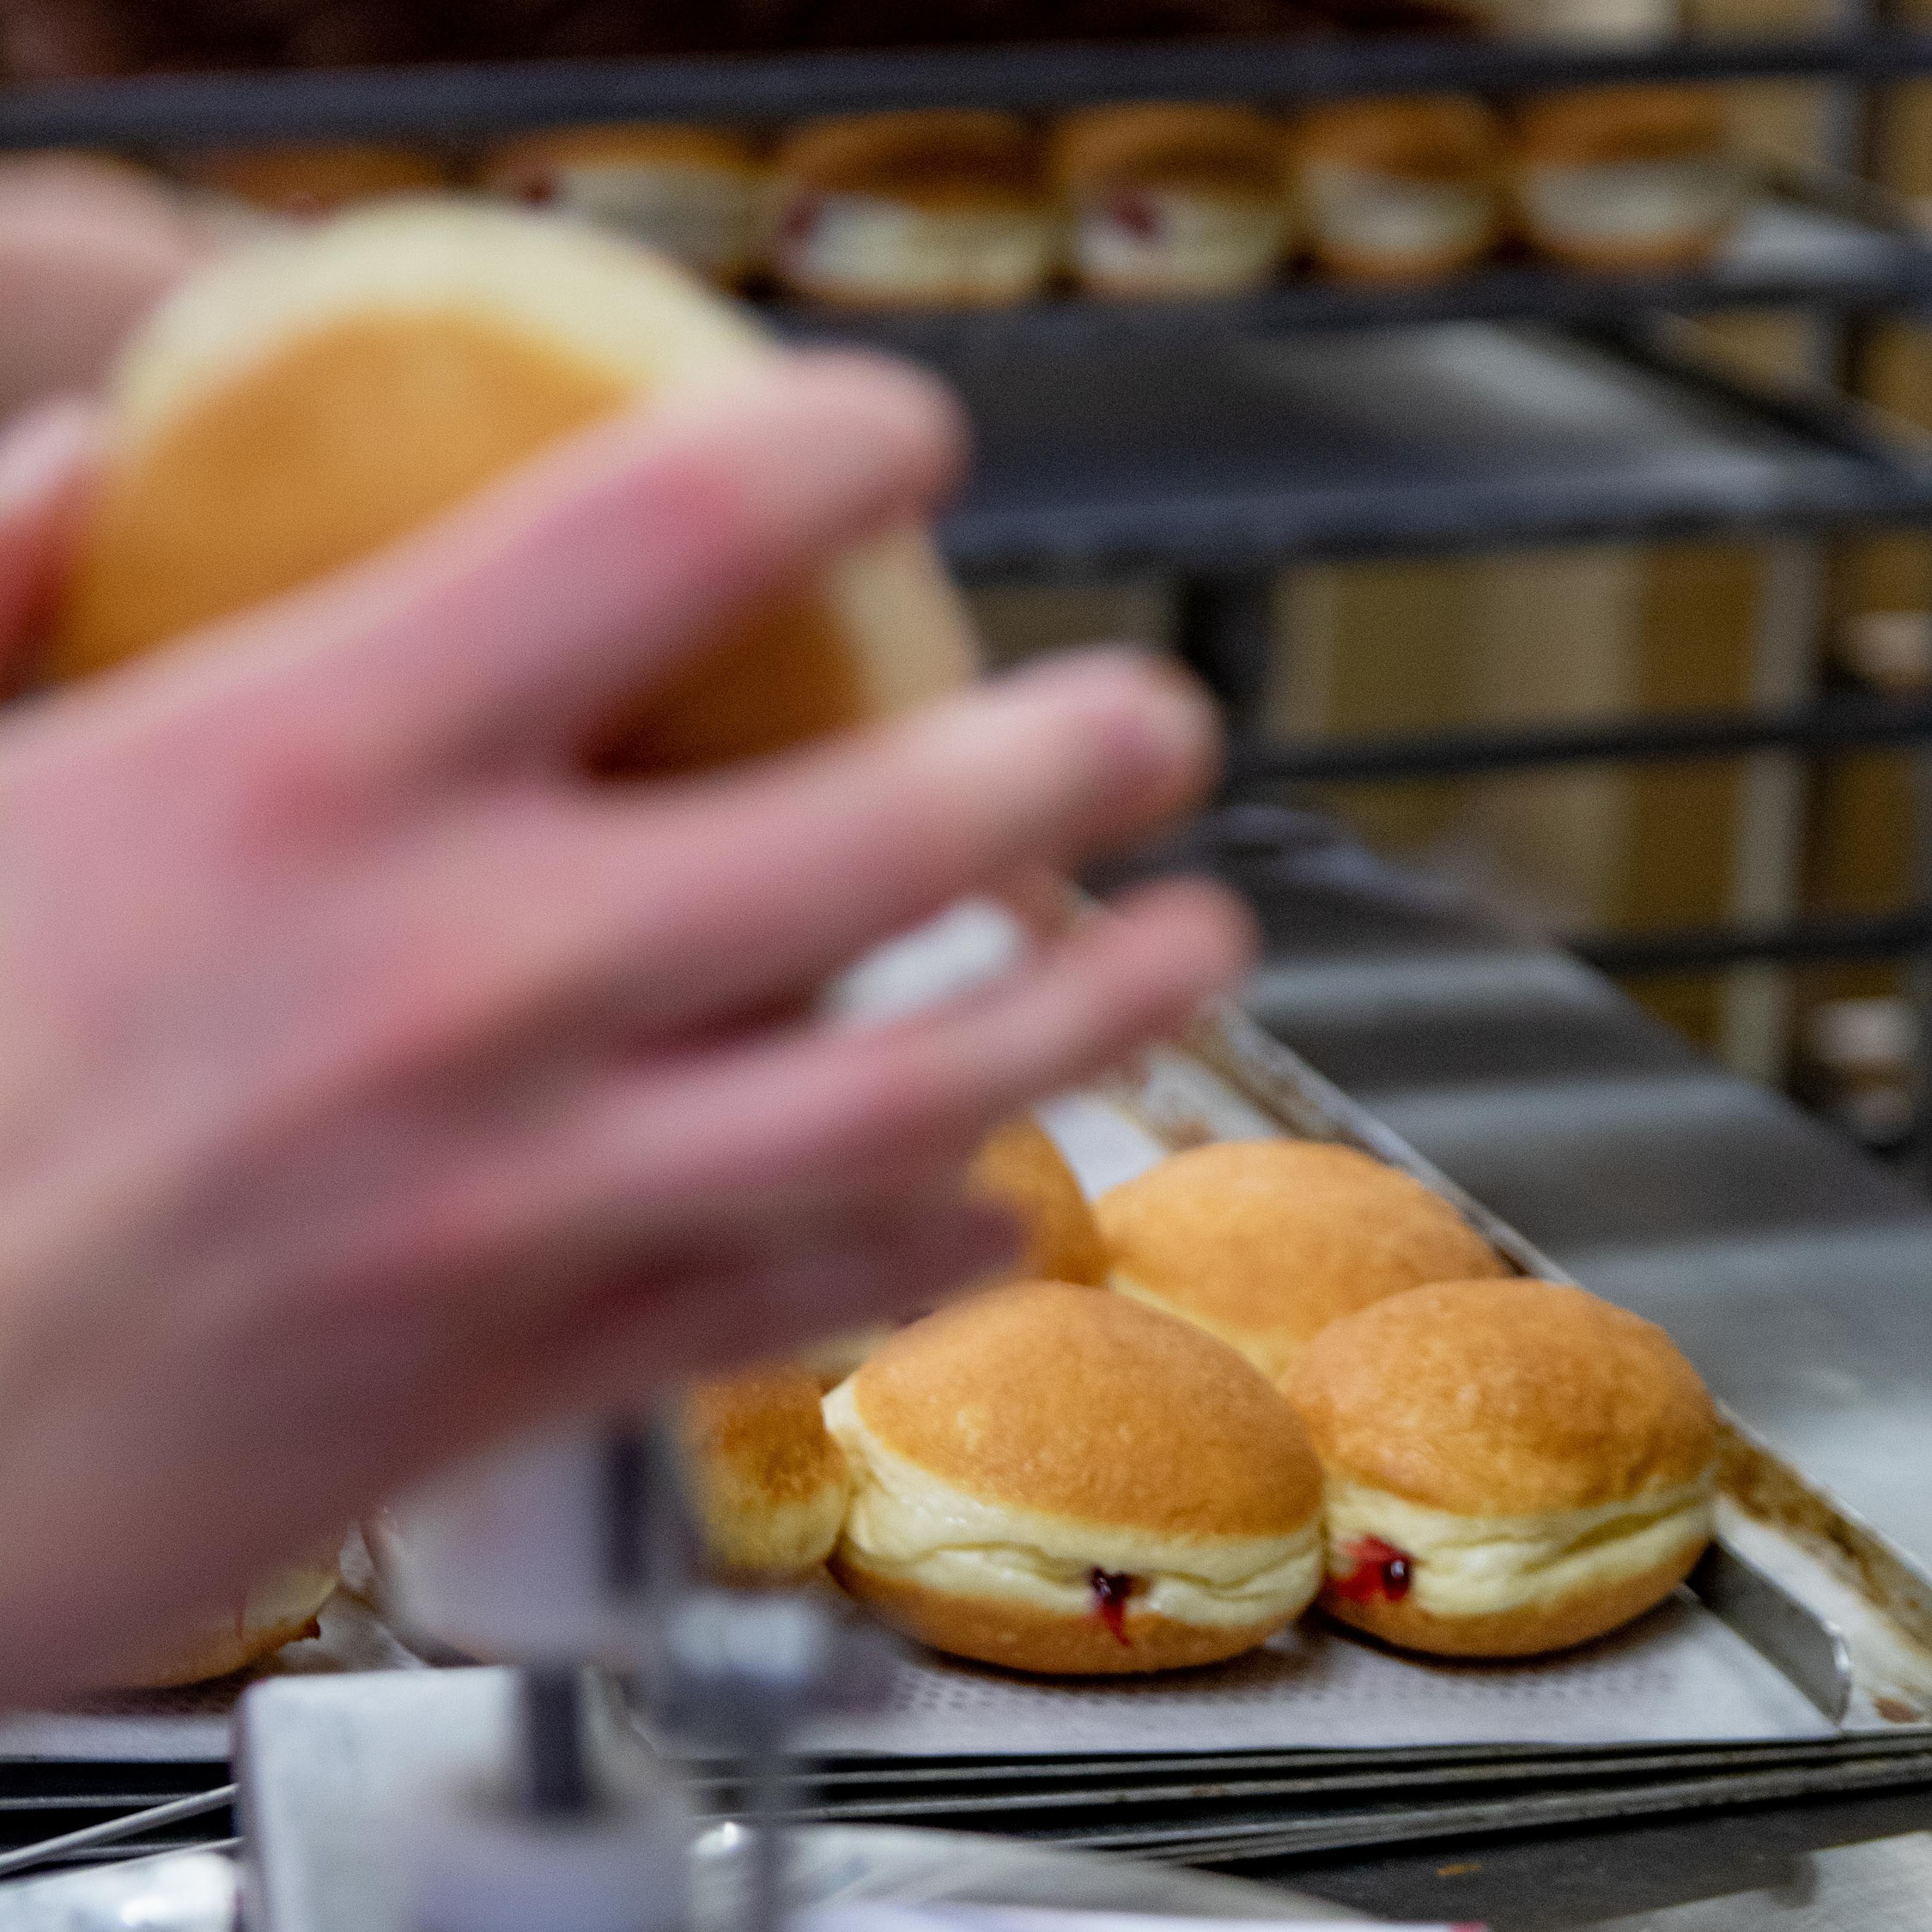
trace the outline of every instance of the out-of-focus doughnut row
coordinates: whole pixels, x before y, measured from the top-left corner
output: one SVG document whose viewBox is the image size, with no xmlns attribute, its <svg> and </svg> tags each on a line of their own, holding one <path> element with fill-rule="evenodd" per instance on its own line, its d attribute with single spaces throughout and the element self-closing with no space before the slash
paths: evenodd
<svg viewBox="0 0 1932 1932">
<path fill-rule="evenodd" d="M 1696 266 L 1719 246 L 1746 200 L 1748 172 L 1729 143 L 1723 95 L 1710 88 L 1640 86 L 1532 97 L 1504 112 L 1465 94 L 1340 101 L 1285 118 L 1228 105 L 1125 104 L 1070 112 L 1044 128 L 1003 112 L 920 111 L 820 118 L 769 138 L 729 128 L 649 125 L 559 129 L 506 141 L 463 164 L 414 149 L 370 146 L 217 153 L 183 160 L 191 179 L 284 214 L 323 212 L 374 194 L 462 185 L 629 232 L 719 283 L 846 309 L 1003 307 L 1063 289 L 1103 299 L 1208 298 L 1250 292 L 1300 269 L 1354 283 L 1414 283 L 1450 276 L 1502 250 L 1524 251 L 1587 272 L 1646 272 Z"/>
</svg>

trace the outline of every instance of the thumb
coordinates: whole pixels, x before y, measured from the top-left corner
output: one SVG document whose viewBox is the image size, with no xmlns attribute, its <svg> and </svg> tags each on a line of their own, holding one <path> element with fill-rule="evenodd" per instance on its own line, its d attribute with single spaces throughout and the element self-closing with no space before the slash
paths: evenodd
<svg viewBox="0 0 1932 1932">
<path fill-rule="evenodd" d="M 48 615 L 68 566 L 80 514 L 96 474 L 101 433 L 100 414 L 92 404 L 72 399 L 46 404 L 21 414 L 0 436 L 0 692 L 19 670 L 36 628 Z"/>
</svg>

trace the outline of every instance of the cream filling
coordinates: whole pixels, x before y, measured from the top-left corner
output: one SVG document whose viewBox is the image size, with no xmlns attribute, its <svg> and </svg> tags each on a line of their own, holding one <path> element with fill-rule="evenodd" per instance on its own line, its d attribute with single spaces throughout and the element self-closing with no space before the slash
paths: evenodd
<svg viewBox="0 0 1932 1932">
<path fill-rule="evenodd" d="M 1643 243 L 1712 233 L 1726 226 L 1737 212 L 1744 191 L 1742 172 L 1728 156 L 1716 155 L 1662 161 L 1638 161 L 1577 165 L 1533 164 L 1524 168 L 1517 191 L 1533 230 L 1558 240 L 1589 245 Z"/>
<path fill-rule="evenodd" d="M 981 210 L 926 209 L 871 196 L 807 193 L 793 197 L 774 246 L 780 270 L 801 287 L 870 294 L 889 299 L 1024 295 L 1042 283 L 1051 266 L 1055 237 L 1048 216 L 1006 208 Z"/>
<path fill-rule="evenodd" d="M 618 229 L 703 273 L 719 275 L 736 269 L 750 258 L 756 247 L 761 211 L 757 179 L 750 173 L 684 163 L 664 162 L 567 167 L 556 170 L 555 205 L 577 216 Z"/>
<path fill-rule="evenodd" d="M 1607 1587 L 1682 1555 L 1708 1540 L 1713 1526 L 1715 1468 L 1691 1485 L 1624 1502 L 1518 1517 L 1463 1516 L 1431 1508 L 1330 1473 L 1324 1510 L 1329 1573 L 1342 1579 L 1357 1570 L 1353 1545 L 1371 1536 L 1392 1546 L 1410 1558 L 1410 1587 L 1405 1601 L 1436 1615 L 1469 1616 L 1549 1604 L 1574 1594 Z"/>
<path fill-rule="evenodd" d="M 1420 180 L 1318 157 L 1306 161 L 1303 173 L 1303 195 L 1310 224 L 1319 237 L 1340 251 L 1395 262 L 1476 251 L 1486 241 L 1493 222 L 1494 197 L 1486 184 Z"/>
<path fill-rule="evenodd" d="M 1078 273 L 1098 281 L 1210 293 L 1239 290 L 1266 281 L 1285 248 L 1290 228 L 1288 206 L 1252 200 L 1211 197 L 1157 188 L 1135 188 L 1087 204 L 1078 213 L 1070 242 L 1071 258 Z"/>
<path fill-rule="evenodd" d="M 848 1455 L 854 1482 L 841 1545 L 869 1572 L 957 1595 L 1021 1603 L 1055 1615 L 1078 1617 L 1094 1612 L 1091 1573 L 1096 1568 L 1134 1577 L 1132 1607 L 1198 1627 L 1239 1627 L 1291 1618 L 1311 1601 L 1322 1580 L 1322 1551 L 1318 1516 L 1285 1535 L 1192 1540 L 1078 1523 L 1056 1516 L 990 1504 L 942 1482 L 878 1442 L 859 1418 L 848 1381 L 824 1399 L 826 1425 Z"/>
</svg>

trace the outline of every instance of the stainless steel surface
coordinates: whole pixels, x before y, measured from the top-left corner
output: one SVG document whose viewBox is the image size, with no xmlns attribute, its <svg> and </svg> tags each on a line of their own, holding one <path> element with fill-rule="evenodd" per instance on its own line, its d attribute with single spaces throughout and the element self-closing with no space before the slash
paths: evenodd
<svg viewBox="0 0 1932 1932">
<path fill-rule="evenodd" d="M 1760 1932 L 1768 1926 L 1789 1932 L 1921 1932 L 1932 1917 L 1932 1835 L 1914 1834 L 1874 1843 L 1825 1849 L 1793 1858 L 1771 1883 L 1752 1890 L 1597 1922 L 1591 1932 Z"/>
<path fill-rule="evenodd" d="M 806 1828 L 793 1835 L 789 1894 L 800 1905 L 883 1899 L 914 1903 L 945 1900 L 1222 1918 L 1350 1917 L 1359 1915 L 1292 1889 L 1109 1856 L 1049 1848 L 984 1835 L 874 1826 L 832 1826 Z M 742 1842 L 723 1826 L 701 1838 L 694 1855 L 694 1899 L 700 1932 L 720 1922 L 732 1889 L 731 1869 Z"/>
<path fill-rule="evenodd" d="M 1843 1635 L 1717 1541 L 1712 1542 L 1687 1581 L 1687 1587 L 1710 1609 L 1770 1660 L 1832 1721 L 1841 1723 L 1848 1713 L 1853 1689 L 1852 1660 Z"/>
<path fill-rule="evenodd" d="M 398 1860 L 412 1795 L 507 1759 L 514 1719 L 508 1674 L 478 1670 L 264 1683 L 244 1699 L 237 1732 L 258 1932 L 405 1932 Z M 860 1826 L 808 1827 L 789 1836 L 787 1894 L 795 1903 L 862 1897 L 976 1899 L 986 1902 L 1113 1905 L 1232 1917 L 1286 1916 L 1307 1901 L 1229 1881 L 1161 1874 L 1120 1862 L 1072 1858 L 994 1838 Z M 701 1928 L 734 1924 L 750 1836 L 741 1826 L 718 1826 L 699 1841 L 694 1864 L 694 1901 Z M 635 1776 L 637 1746 L 619 1726 L 594 1722 L 591 1748 L 608 1773 Z"/>
<path fill-rule="evenodd" d="M 217 1853 L 190 1852 L 98 1868 L 49 1879 L 20 1881 L 0 1888 L 0 1932 L 233 1932 L 237 1901 L 237 1873 L 232 1859 Z"/>
</svg>

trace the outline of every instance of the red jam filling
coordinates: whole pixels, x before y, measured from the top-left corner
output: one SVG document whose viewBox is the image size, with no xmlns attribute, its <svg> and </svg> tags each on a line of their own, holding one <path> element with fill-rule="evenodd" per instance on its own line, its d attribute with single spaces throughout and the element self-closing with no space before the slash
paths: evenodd
<svg viewBox="0 0 1932 1932">
<path fill-rule="evenodd" d="M 527 204 L 537 206 L 547 205 L 556 198 L 558 185 L 555 176 L 547 171 L 538 171 L 526 176 L 518 185 L 519 197 Z"/>
<path fill-rule="evenodd" d="M 1329 1577 L 1329 1589 L 1346 1601 L 1367 1603 L 1379 1596 L 1390 1602 L 1400 1601 L 1409 1592 L 1413 1581 L 1413 1560 L 1407 1552 L 1375 1536 L 1360 1538 L 1348 1546 L 1347 1554 L 1354 1567 L 1346 1575 Z"/>
<path fill-rule="evenodd" d="M 1132 189 L 1119 191 L 1109 198 L 1109 213 L 1115 224 L 1141 242 L 1151 242 L 1158 239 L 1162 226 L 1160 209 L 1151 194 Z"/>
<path fill-rule="evenodd" d="M 1118 1643 L 1126 1647 L 1131 1644 L 1125 1626 L 1127 1606 L 1135 1587 L 1135 1578 L 1128 1572 L 1109 1572 L 1097 1567 L 1090 1571 L 1090 1587 L 1095 1600 L 1095 1613 Z"/>
</svg>

